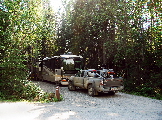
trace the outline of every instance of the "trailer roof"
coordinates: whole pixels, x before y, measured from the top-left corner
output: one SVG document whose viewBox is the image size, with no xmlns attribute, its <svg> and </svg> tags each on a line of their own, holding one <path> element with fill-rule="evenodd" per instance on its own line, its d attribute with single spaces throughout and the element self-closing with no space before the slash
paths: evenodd
<svg viewBox="0 0 162 120">
<path fill-rule="evenodd" d="M 54 56 L 50 58 L 48 57 L 42 59 L 45 60 L 50 60 L 48 59 L 59 58 L 66 58 L 64 59 L 68 58 L 66 59 L 71 58 L 83 58 L 83 57 L 79 55 L 80 56 L 74 55 L 67 55 L 69 54 L 66 55 Z M 38 60 L 41 61 L 42 61 L 42 60 Z"/>
<path fill-rule="evenodd" d="M 77 57 L 84 58 L 82 56 L 72 55 L 60 55 L 61 58 L 70 58 Z"/>
</svg>

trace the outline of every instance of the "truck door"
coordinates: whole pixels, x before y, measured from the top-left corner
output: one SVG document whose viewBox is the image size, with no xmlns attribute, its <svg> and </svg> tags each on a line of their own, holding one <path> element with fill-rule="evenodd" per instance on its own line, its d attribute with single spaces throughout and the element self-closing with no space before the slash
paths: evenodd
<svg viewBox="0 0 162 120">
<path fill-rule="evenodd" d="M 84 76 L 83 78 L 81 71 L 79 74 L 78 73 L 74 79 L 74 85 L 78 87 L 83 87 L 83 84 L 84 80 L 83 82 Z"/>
</svg>

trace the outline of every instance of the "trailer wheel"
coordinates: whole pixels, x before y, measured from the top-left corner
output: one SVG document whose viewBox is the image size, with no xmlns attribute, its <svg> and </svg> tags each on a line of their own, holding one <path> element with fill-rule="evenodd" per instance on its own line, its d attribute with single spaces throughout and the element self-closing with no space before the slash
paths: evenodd
<svg viewBox="0 0 162 120">
<path fill-rule="evenodd" d="M 95 90 L 93 86 L 92 85 L 91 83 L 89 86 L 88 84 L 88 95 L 94 97 L 95 95 Z"/>
<path fill-rule="evenodd" d="M 73 91 L 77 89 L 76 88 L 71 81 L 70 83 L 69 81 L 68 87 L 69 91 Z"/>
</svg>

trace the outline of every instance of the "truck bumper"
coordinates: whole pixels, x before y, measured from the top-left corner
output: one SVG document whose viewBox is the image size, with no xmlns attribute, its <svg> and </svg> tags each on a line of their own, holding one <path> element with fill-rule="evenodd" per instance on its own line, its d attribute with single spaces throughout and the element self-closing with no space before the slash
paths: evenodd
<svg viewBox="0 0 162 120">
<path fill-rule="evenodd" d="M 115 91 L 119 91 L 125 88 L 123 87 L 125 86 L 112 87 L 114 86 L 110 87 L 106 87 L 106 88 L 102 86 L 101 86 L 96 90 L 99 92 L 104 92 Z"/>
</svg>

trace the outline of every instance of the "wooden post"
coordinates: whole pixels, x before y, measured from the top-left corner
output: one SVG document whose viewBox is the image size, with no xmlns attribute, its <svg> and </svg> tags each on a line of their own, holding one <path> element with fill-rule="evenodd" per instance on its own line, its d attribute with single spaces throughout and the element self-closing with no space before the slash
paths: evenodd
<svg viewBox="0 0 162 120">
<path fill-rule="evenodd" d="M 59 101 L 60 99 L 60 93 L 59 89 L 60 89 L 58 85 L 56 88 L 55 95 L 55 96 Z"/>
</svg>

